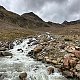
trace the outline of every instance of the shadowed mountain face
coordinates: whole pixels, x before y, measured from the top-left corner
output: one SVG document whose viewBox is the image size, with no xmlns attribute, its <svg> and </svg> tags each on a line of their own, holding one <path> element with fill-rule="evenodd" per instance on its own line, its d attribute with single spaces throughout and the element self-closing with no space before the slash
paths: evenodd
<svg viewBox="0 0 80 80">
<path fill-rule="evenodd" d="M 65 21 L 61 24 L 67 25 L 71 25 L 80 24 L 80 20 L 75 20 L 77 21 L 70 21 L 72 22 Z"/>
<path fill-rule="evenodd" d="M 10 11 L 8 11 L 2 6 L 0 6 L 0 32 L 2 27 L 3 29 L 4 27 L 5 31 L 6 31 L 10 32 L 8 30 L 10 27 L 10 31 L 15 29 L 12 29 L 17 27 L 18 32 L 17 35 L 19 33 L 20 35 L 19 30 L 20 32 L 23 31 L 23 33 L 25 28 L 25 30 L 29 30 L 29 29 L 33 31 L 37 31 L 42 32 L 46 31 L 51 32 L 55 34 L 68 35 L 80 35 L 80 20 L 74 21 L 69 22 L 65 21 L 61 24 L 57 23 L 49 22 L 51 21 L 47 22 L 43 21 L 42 19 L 32 12 L 28 13 L 25 13 L 21 15 L 19 15 Z M 4 30 L 3 31 L 4 33 Z M 2 32 L 1 33 L 2 35 Z"/>
</svg>

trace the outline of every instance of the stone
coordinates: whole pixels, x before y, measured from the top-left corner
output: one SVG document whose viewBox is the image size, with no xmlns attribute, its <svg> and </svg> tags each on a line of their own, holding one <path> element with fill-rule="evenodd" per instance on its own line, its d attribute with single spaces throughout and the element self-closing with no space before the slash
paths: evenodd
<svg viewBox="0 0 80 80">
<path fill-rule="evenodd" d="M 60 49 L 64 49 L 65 47 L 65 45 L 60 45 L 60 47 L 59 45 Z"/>
<path fill-rule="evenodd" d="M 80 64 L 77 64 L 75 68 L 76 68 L 77 71 L 80 71 Z"/>
<path fill-rule="evenodd" d="M 78 58 L 80 58 L 80 51 L 75 50 L 76 51 L 71 52 Z"/>
<path fill-rule="evenodd" d="M 54 68 L 53 67 L 49 67 L 47 70 L 49 75 L 52 73 L 54 73 Z"/>
<path fill-rule="evenodd" d="M 72 53 L 75 49 L 75 47 L 73 46 L 69 46 L 65 47 L 65 49 L 68 53 Z"/>
<path fill-rule="evenodd" d="M 8 50 L 4 47 L 1 47 L 0 50 L 1 51 L 5 51 Z"/>
<path fill-rule="evenodd" d="M 72 59 L 69 61 L 70 67 L 74 67 L 75 66 L 77 62 L 76 63 L 76 59 Z"/>
<path fill-rule="evenodd" d="M 78 79 L 79 80 L 80 80 L 80 72 L 75 72 L 75 74 Z"/>
<path fill-rule="evenodd" d="M 43 56 L 37 56 L 37 59 L 38 61 L 42 61 L 44 59 Z"/>
<path fill-rule="evenodd" d="M 25 71 L 23 74 L 22 72 L 19 76 L 20 80 L 25 80 L 27 77 L 27 73 Z"/>
<path fill-rule="evenodd" d="M 0 51 L 0 56 L 12 56 L 12 53 L 6 51 L 2 51 L 1 53 Z"/>
<path fill-rule="evenodd" d="M 51 60 L 52 64 L 58 64 L 57 60 L 52 60 L 52 62 Z"/>
<path fill-rule="evenodd" d="M 23 50 L 21 49 L 17 49 L 17 51 L 23 52 Z"/>
<path fill-rule="evenodd" d="M 75 45 L 75 50 L 76 50 L 80 51 L 80 47 L 76 46 Z"/>
<path fill-rule="evenodd" d="M 74 75 L 73 72 L 67 71 L 63 71 L 62 74 L 67 78 L 68 78 L 72 77 L 72 79 Z"/>
<path fill-rule="evenodd" d="M 37 53 L 41 52 L 43 48 L 43 46 L 42 45 L 38 45 L 34 48 L 34 52 Z"/>
<path fill-rule="evenodd" d="M 68 54 L 64 56 L 63 64 L 64 68 L 69 68 L 70 66 L 69 65 L 69 61 L 71 57 L 70 58 L 70 54 Z"/>
</svg>

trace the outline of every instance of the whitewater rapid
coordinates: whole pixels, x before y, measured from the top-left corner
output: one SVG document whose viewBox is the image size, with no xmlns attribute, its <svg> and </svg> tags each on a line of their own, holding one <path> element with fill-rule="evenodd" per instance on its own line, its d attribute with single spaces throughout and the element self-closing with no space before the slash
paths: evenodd
<svg viewBox="0 0 80 80">
<path fill-rule="evenodd" d="M 55 72 L 53 74 L 49 75 L 48 76 L 47 68 L 52 65 L 42 63 L 38 61 L 36 61 L 33 59 L 27 56 L 25 55 L 27 55 L 29 51 L 33 50 L 36 46 L 37 45 L 32 45 L 33 42 L 28 45 L 27 43 L 29 42 L 29 39 L 24 39 L 22 43 L 17 44 L 17 41 L 14 42 L 14 46 L 15 45 L 13 49 L 9 51 L 14 55 L 11 57 L 1 57 L 0 60 L 0 74 L 4 75 L 2 76 L 1 76 L 0 80 L 19 80 L 19 74 L 22 72 L 26 72 L 28 74 L 27 79 L 28 80 L 65 80 L 65 78 L 60 74 L 62 73 L 59 73 L 55 68 Z M 18 49 L 22 49 L 23 51 L 20 50 L 19 52 Z M 37 39 L 33 38 L 34 41 Z"/>
</svg>

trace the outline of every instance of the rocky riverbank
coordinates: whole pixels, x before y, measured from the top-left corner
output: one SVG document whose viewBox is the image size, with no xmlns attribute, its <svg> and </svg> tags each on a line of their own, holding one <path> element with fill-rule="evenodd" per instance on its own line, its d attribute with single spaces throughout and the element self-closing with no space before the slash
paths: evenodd
<svg viewBox="0 0 80 80">
<path fill-rule="evenodd" d="M 65 38 L 65 36 L 59 35 L 53 35 L 48 33 L 44 33 L 46 34 L 43 34 L 37 37 L 37 42 L 33 43 L 38 45 L 33 49 L 35 50 L 30 51 L 27 56 L 31 56 L 29 57 L 33 58 L 38 61 L 42 61 L 44 63 L 52 64 L 54 66 L 60 70 L 58 71 L 61 71 L 64 76 L 68 78 L 75 78 L 75 77 L 79 79 L 80 79 L 80 41 L 75 39 L 69 38 Z"/>
<path fill-rule="evenodd" d="M 37 61 L 43 61 L 41 62 L 50 64 L 55 67 L 58 68 L 59 71 L 62 72 L 63 75 L 67 78 L 77 78 L 77 80 L 79 80 L 80 78 L 80 41 L 76 39 L 69 38 L 65 38 L 65 36 L 61 35 L 54 35 L 47 32 L 47 33 L 42 34 L 38 36 L 35 36 L 35 38 L 31 37 L 27 37 L 29 38 L 29 41 L 27 43 L 28 47 L 31 46 L 37 46 L 35 47 L 31 50 L 30 50 L 26 56 L 26 57 L 28 56 L 32 58 Z M 0 57 L 11 56 L 12 59 L 13 55 L 10 51 L 9 53 L 9 51 L 11 48 L 12 50 L 15 44 L 12 42 L 2 42 L 1 40 L 0 45 Z M 54 69 L 53 67 L 49 67 L 47 70 L 49 75 L 52 73 L 54 73 Z M 27 73 L 21 73 L 19 76 L 20 79 L 23 79 L 27 77 Z M 19 39 L 21 40 L 17 40 L 15 41 L 17 45 L 21 44 L 23 41 L 23 39 Z M 22 48 L 18 48 L 17 51 L 22 53 L 25 51 Z M 19 60 L 18 57 L 17 60 Z"/>
</svg>

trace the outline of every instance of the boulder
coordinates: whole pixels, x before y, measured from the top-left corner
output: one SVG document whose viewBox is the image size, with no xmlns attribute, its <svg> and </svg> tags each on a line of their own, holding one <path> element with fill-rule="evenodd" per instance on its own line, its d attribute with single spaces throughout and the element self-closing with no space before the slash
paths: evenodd
<svg viewBox="0 0 80 80">
<path fill-rule="evenodd" d="M 58 64 L 57 60 L 52 60 L 52 62 L 51 60 L 52 64 Z"/>
<path fill-rule="evenodd" d="M 8 50 L 4 47 L 0 47 L 0 51 L 5 51 Z"/>
<path fill-rule="evenodd" d="M 62 74 L 67 78 L 71 78 L 69 77 L 73 78 L 74 74 L 73 72 L 69 71 L 63 71 Z"/>
<path fill-rule="evenodd" d="M 23 50 L 21 49 L 17 49 L 17 51 L 23 52 Z"/>
<path fill-rule="evenodd" d="M 49 67 L 47 70 L 49 75 L 52 73 L 54 73 L 54 68 L 53 67 Z"/>
<path fill-rule="evenodd" d="M 65 49 L 68 53 L 72 53 L 75 49 L 75 47 L 73 46 L 69 46 L 65 47 Z"/>
<path fill-rule="evenodd" d="M 75 68 L 76 68 L 77 71 L 80 71 L 80 64 L 77 64 Z"/>
<path fill-rule="evenodd" d="M 72 56 L 74 55 L 68 54 L 64 57 L 64 58 L 63 62 L 64 68 L 70 69 L 69 68 L 75 67 L 76 63 L 77 63 L 77 59 Z"/>
<path fill-rule="evenodd" d="M 12 56 L 12 53 L 5 51 L 1 51 L 0 54 L 0 56 Z"/>
<path fill-rule="evenodd" d="M 72 58 L 69 62 L 71 68 L 75 66 L 77 62 L 76 59 L 77 58 Z"/>
<path fill-rule="evenodd" d="M 77 80 L 80 80 L 80 72 L 75 72 L 75 76 L 79 79 Z"/>
<path fill-rule="evenodd" d="M 20 80 L 25 80 L 27 77 L 27 73 L 25 71 L 23 74 L 22 72 L 19 76 Z"/>
<path fill-rule="evenodd" d="M 76 51 L 71 52 L 78 58 L 80 58 L 80 51 L 75 50 Z"/>
<path fill-rule="evenodd" d="M 64 68 L 69 68 L 70 66 L 69 65 L 69 61 L 71 58 L 70 54 L 68 54 L 64 56 L 63 64 Z"/>
<path fill-rule="evenodd" d="M 34 52 L 37 53 L 41 52 L 43 48 L 43 46 L 42 45 L 38 45 L 34 48 Z"/>
</svg>

